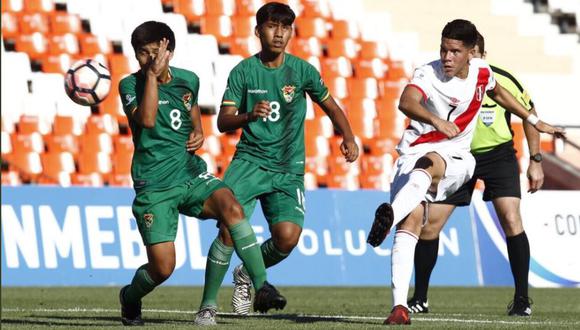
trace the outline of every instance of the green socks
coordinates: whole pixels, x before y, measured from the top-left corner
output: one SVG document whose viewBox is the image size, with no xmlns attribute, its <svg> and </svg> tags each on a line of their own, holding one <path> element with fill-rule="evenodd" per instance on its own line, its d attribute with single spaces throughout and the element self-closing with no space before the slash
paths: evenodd
<svg viewBox="0 0 580 330">
<path fill-rule="evenodd" d="M 234 246 L 237 254 L 244 264 L 247 271 L 252 281 L 255 290 L 259 290 L 263 285 L 266 280 L 266 272 L 264 262 L 260 248 L 257 242 L 255 234 L 249 222 L 245 220 L 228 228 L 234 242 Z"/>
<path fill-rule="evenodd" d="M 216 238 L 211 245 L 207 258 L 203 296 L 200 309 L 207 306 L 217 306 L 217 295 L 225 275 L 229 268 L 230 260 L 234 250 L 234 247 L 229 247 L 222 243 L 219 238 Z"/>
<path fill-rule="evenodd" d="M 261 250 L 265 265 L 266 269 L 277 264 L 289 256 L 289 253 L 284 253 L 278 250 L 275 245 L 271 238 L 267 240 L 261 246 Z"/>
<path fill-rule="evenodd" d="M 146 270 L 147 264 L 145 264 L 138 268 L 132 280 L 131 284 L 125 291 L 123 298 L 125 302 L 130 304 L 137 303 L 146 295 L 152 291 L 157 285 L 151 278 Z"/>
</svg>

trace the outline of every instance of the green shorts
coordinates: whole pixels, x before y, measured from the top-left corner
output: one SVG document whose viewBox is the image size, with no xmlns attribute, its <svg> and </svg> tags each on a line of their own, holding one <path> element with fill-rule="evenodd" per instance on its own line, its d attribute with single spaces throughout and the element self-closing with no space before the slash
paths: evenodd
<svg viewBox="0 0 580 330">
<path fill-rule="evenodd" d="M 179 213 L 189 216 L 198 217 L 202 211 L 205 200 L 214 192 L 219 189 L 228 187 L 221 180 L 210 173 L 205 172 L 186 182 L 164 190 L 148 191 L 139 192 L 133 201 L 132 210 L 138 225 L 139 230 L 145 245 L 150 245 L 161 242 L 174 241 L 176 236 L 179 217 Z"/>
<path fill-rule="evenodd" d="M 234 192 L 237 199 L 244 209 L 245 216 L 249 219 L 253 213 L 257 200 L 260 200 L 263 213 L 270 226 L 280 222 L 289 221 L 303 227 L 305 210 L 304 183 L 304 176 L 296 174 L 276 172 L 265 169 L 258 165 L 242 159 L 234 159 L 229 166 L 224 177 L 224 181 Z"/>
</svg>

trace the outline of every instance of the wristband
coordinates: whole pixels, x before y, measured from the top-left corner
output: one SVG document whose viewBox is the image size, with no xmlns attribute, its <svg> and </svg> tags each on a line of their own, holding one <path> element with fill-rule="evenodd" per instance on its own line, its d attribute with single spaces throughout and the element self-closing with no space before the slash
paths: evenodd
<svg viewBox="0 0 580 330">
<path fill-rule="evenodd" d="M 533 114 L 530 114 L 526 119 L 526 121 L 530 123 L 530 124 L 534 126 L 540 121 L 538 117 Z"/>
</svg>

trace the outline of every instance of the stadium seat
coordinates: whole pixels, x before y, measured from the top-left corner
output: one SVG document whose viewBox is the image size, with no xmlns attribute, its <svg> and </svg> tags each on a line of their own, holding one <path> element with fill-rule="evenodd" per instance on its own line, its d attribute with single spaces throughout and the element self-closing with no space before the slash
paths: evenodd
<svg viewBox="0 0 580 330">
<path fill-rule="evenodd" d="M 201 149 L 214 157 L 221 155 L 222 151 L 222 149 L 219 136 L 214 135 L 210 135 L 204 134 L 205 136 L 204 143 Z"/>
<path fill-rule="evenodd" d="M 80 47 L 81 54 L 86 57 L 90 57 L 97 54 L 104 54 L 106 55 L 112 53 L 112 47 L 108 39 L 104 37 L 95 35 L 88 33 L 82 33 L 77 35 Z"/>
<path fill-rule="evenodd" d="M 55 135 L 51 134 L 44 136 L 44 141 L 46 148 L 48 152 L 55 153 L 68 152 L 75 155 L 79 152 L 79 144 L 78 137 L 72 134 L 67 134 Z"/>
<path fill-rule="evenodd" d="M 321 68 L 322 74 L 325 78 L 330 77 L 351 77 L 353 72 L 352 66 L 350 60 L 345 57 L 341 56 L 334 58 L 322 58 L 320 62 L 321 64 Z"/>
<path fill-rule="evenodd" d="M 22 181 L 29 182 L 35 180 L 38 175 L 42 173 L 42 166 L 39 154 L 35 152 L 17 152 L 15 151 L 6 158 L 9 162 L 9 169 L 20 172 Z"/>
<path fill-rule="evenodd" d="M 85 154 L 90 153 L 94 153 L 101 152 L 107 154 L 111 154 L 113 151 L 112 136 L 106 133 L 95 133 L 91 134 L 87 132 L 83 135 L 80 138 L 81 153 Z"/>
<path fill-rule="evenodd" d="M 387 48 L 386 44 L 381 42 L 373 41 L 360 41 L 360 51 L 359 55 L 361 59 L 366 60 L 372 60 L 376 58 L 382 59 L 386 59 L 388 55 Z"/>
<path fill-rule="evenodd" d="M 78 159 L 78 174 L 84 174 L 99 173 L 105 175 L 111 173 L 112 169 L 112 165 L 110 155 L 104 152 L 93 152 L 90 151 L 79 154 Z"/>
<path fill-rule="evenodd" d="M 47 44 L 48 42 L 46 38 L 42 33 L 37 32 L 32 34 L 22 34 L 17 36 L 15 40 L 15 48 L 17 52 L 23 52 L 28 54 L 32 58 L 37 58 L 46 53 L 47 51 Z"/>
<path fill-rule="evenodd" d="M 389 191 L 390 189 L 389 177 L 388 174 L 368 174 L 364 173 L 359 176 L 359 179 L 361 188 L 366 189 L 380 190 L 385 191 Z"/>
<path fill-rule="evenodd" d="M 255 36 L 254 29 L 256 24 L 256 20 L 254 16 L 233 16 L 232 19 L 232 23 L 233 35 L 237 37 L 242 37 L 246 38 Z"/>
<path fill-rule="evenodd" d="M 97 105 L 100 114 L 108 114 L 118 118 L 120 116 L 124 117 L 125 116 L 120 99 L 118 95 L 118 91 L 116 89 L 112 89 L 110 94 L 100 103 Z M 115 85 L 118 86 L 118 83 Z"/>
<path fill-rule="evenodd" d="M 91 173 L 87 174 L 77 173 L 73 173 L 71 177 L 72 184 L 77 186 L 94 187 L 100 187 L 104 186 L 105 180 L 104 182 L 103 176 L 99 173 Z"/>
<path fill-rule="evenodd" d="M 232 27 L 231 18 L 228 16 L 214 16 L 206 15 L 201 18 L 201 30 L 202 34 L 210 34 L 216 37 L 219 43 L 227 43 L 232 35 L 233 34 Z"/>
<path fill-rule="evenodd" d="M 22 184 L 22 182 L 19 175 L 17 171 L 12 170 L 10 171 L 2 171 L 1 176 L 1 185 L 4 186 L 17 186 Z"/>
<path fill-rule="evenodd" d="M 290 41 L 289 47 L 288 48 L 290 53 L 305 60 L 312 56 L 318 57 L 322 56 L 322 45 L 319 39 L 315 37 L 303 38 L 297 37 L 293 37 Z"/>
<path fill-rule="evenodd" d="M 25 0 L 24 3 L 23 10 L 27 12 L 52 12 L 54 9 L 54 0 Z"/>
<path fill-rule="evenodd" d="M 330 8 L 327 1 L 317 0 L 301 0 L 300 2 L 302 6 L 302 11 L 300 14 L 305 17 L 312 18 L 330 18 L 331 15 Z"/>
<path fill-rule="evenodd" d="M 1 4 L 1 8 L 2 12 L 13 12 L 11 13 L 17 12 L 21 12 L 23 9 L 23 0 L 2 0 Z"/>
<path fill-rule="evenodd" d="M 346 78 L 342 77 L 330 77 L 323 76 L 324 81 L 330 92 L 330 93 L 334 98 L 343 99 L 349 96 Z"/>
<path fill-rule="evenodd" d="M 198 22 L 201 18 L 201 17 L 205 15 L 206 11 L 204 0 L 171 0 L 172 4 L 174 7 L 174 12 L 182 14 L 188 22 Z"/>
<path fill-rule="evenodd" d="M 349 78 L 348 81 L 349 92 L 349 96 L 353 98 L 362 98 L 377 99 L 379 95 L 378 86 L 378 81 L 374 78 Z"/>
<path fill-rule="evenodd" d="M 110 135 L 115 135 L 119 133 L 119 128 L 118 123 L 116 117 L 109 114 L 104 114 L 100 115 L 91 115 L 87 120 L 85 127 L 86 134 L 95 134 L 106 133 Z"/>
<path fill-rule="evenodd" d="M 295 21 L 295 25 L 296 35 L 301 38 L 315 37 L 325 41 L 328 37 L 328 33 L 326 25 L 326 21 L 322 18 L 318 17 L 302 17 L 298 16 Z"/>
<path fill-rule="evenodd" d="M 41 155 L 41 160 L 43 168 L 43 175 L 47 176 L 57 181 L 60 173 L 63 172 L 70 174 L 74 173 L 76 169 L 73 155 L 69 152 L 48 152 Z"/>
<path fill-rule="evenodd" d="M 251 36 L 246 38 L 242 37 L 232 37 L 230 40 L 230 53 L 233 55 L 239 55 L 245 58 L 253 55 L 259 52 L 261 48 L 260 41 L 255 37 Z"/>
<path fill-rule="evenodd" d="M 254 16 L 260 7 L 264 4 L 264 0 L 236 0 L 235 2 L 236 14 L 240 16 Z"/>
<path fill-rule="evenodd" d="M 57 55 L 65 53 L 72 55 L 79 54 L 79 43 L 75 34 L 69 33 L 64 33 L 66 34 L 48 35 L 47 39 L 48 43 L 48 50 L 49 54 Z"/>
<path fill-rule="evenodd" d="M 10 136 L 10 133 L 9 133 L 5 131 L 1 131 L 1 136 L 0 140 L 1 144 L 1 153 L 3 158 L 4 156 L 5 155 L 10 154 L 12 151 L 12 144 Z"/>
<path fill-rule="evenodd" d="M 214 135 L 218 136 L 221 135 L 217 127 L 217 115 L 208 115 L 202 114 L 201 117 L 202 128 L 203 130 L 204 136 Z"/>
<path fill-rule="evenodd" d="M 408 75 L 406 72 L 405 66 L 403 62 L 401 61 L 388 61 L 387 64 L 388 65 L 387 78 L 390 81 L 397 81 L 406 80 L 408 79 Z"/>
<path fill-rule="evenodd" d="M 396 157 L 396 152 L 395 150 L 398 140 L 394 139 L 384 138 L 374 138 L 366 141 L 365 145 L 365 149 L 368 150 L 369 155 L 374 156 L 382 156 L 387 154 L 395 155 L 392 159 Z"/>
<path fill-rule="evenodd" d="M 330 172 L 327 176 L 327 187 L 333 189 L 356 190 L 360 188 L 360 185 L 358 175 L 344 174 L 343 175 L 339 174 L 330 174 Z"/>
<path fill-rule="evenodd" d="M 239 140 L 239 136 L 238 132 L 233 134 L 228 132 L 219 136 L 220 138 L 222 149 L 222 155 L 229 156 L 233 156 L 235 152 L 237 144 Z"/>
<path fill-rule="evenodd" d="M 11 140 L 12 148 L 14 153 L 26 153 L 31 152 L 40 153 L 44 152 L 44 142 L 40 133 L 36 132 L 33 132 L 29 134 L 13 134 Z"/>
<path fill-rule="evenodd" d="M 54 135 L 69 135 L 69 134 L 77 136 L 83 134 L 83 127 L 79 121 L 75 117 L 69 116 L 64 116 L 58 115 L 54 117 L 53 127 L 53 131 L 52 129 Z"/>
<path fill-rule="evenodd" d="M 49 132 L 42 132 L 40 121 L 38 117 L 36 116 L 24 115 L 20 117 L 20 119 L 17 124 L 19 134 L 25 134 L 23 135 L 29 134 L 36 133 L 40 132 L 41 134 L 45 134 Z"/>
<path fill-rule="evenodd" d="M 309 172 L 306 172 L 304 175 L 304 186 L 305 190 L 314 190 L 318 188 L 317 176 L 313 173 Z"/>
<path fill-rule="evenodd" d="M 50 29 L 51 33 L 59 35 L 69 33 L 78 34 L 82 32 L 81 21 L 78 15 L 71 14 L 64 12 L 57 11 L 49 14 Z"/>
<path fill-rule="evenodd" d="M 329 117 L 324 115 L 325 116 L 318 116 L 311 119 L 305 120 L 305 135 L 322 136 L 328 139 L 334 135 L 334 128 L 332 122 Z M 318 110 L 321 112 L 323 110 Z"/>
<path fill-rule="evenodd" d="M 360 32 L 357 23 L 351 21 L 343 20 L 336 20 L 332 22 L 332 29 L 330 30 L 331 38 L 334 39 L 344 39 L 348 38 L 357 40 L 360 36 Z"/>
<path fill-rule="evenodd" d="M 45 34 L 49 33 L 50 29 L 49 20 L 47 15 L 43 13 L 37 12 L 27 12 L 25 13 L 21 13 L 18 17 L 19 26 L 19 30 L 21 34 L 32 34 L 38 32 Z"/>
<path fill-rule="evenodd" d="M 387 67 L 382 60 L 375 58 L 370 60 L 362 59 L 357 59 L 353 60 L 354 69 L 354 73 L 355 77 L 360 78 L 368 78 L 383 79 L 385 76 L 387 71 Z"/>
<path fill-rule="evenodd" d="M 19 20 L 17 14 L 10 12 L 2 12 L 1 23 L 2 38 L 9 39 L 16 37 L 19 33 Z"/>
<path fill-rule="evenodd" d="M 70 67 L 73 63 L 73 58 L 69 54 L 63 53 L 58 54 L 47 54 L 39 58 L 41 66 L 43 72 L 50 73 L 54 73 L 63 74 L 67 72 Z"/>
<path fill-rule="evenodd" d="M 207 14 L 213 16 L 222 16 L 220 15 L 229 16 L 233 16 L 235 12 L 235 0 L 205 0 Z"/>
<path fill-rule="evenodd" d="M 117 135 L 113 137 L 114 151 L 116 153 L 125 153 L 130 154 L 132 155 L 134 150 L 134 146 L 131 135 Z"/>
<path fill-rule="evenodd" d="M 204 160 L 207 166 L 207 172 L 217 175 L 218 171 L 217 163 L 214 157 L 210 153 L 197 151 L 196 154 Z"/>
<path fill-rule="evenodd" d="M 342 39 L 329 39 L 327 42 L 327 49 L 329 57 L 336 57 L 343 56 L 352 59 L 356 58 L 358 54 L 358 45 L 353 39 L 347 38 Z"/>
<path fill-rule="evenodd" d="M 132 178 L 130 174 L 111 174 L 110 176 L 109 174 L 109 179 L 108 183 L 110 186 L 121 187 L 131 187 L 133 186 L 133 182 Z"/>
<path fill-rule="evenodd" d="M 131 167 L 133 154 L 131 153 L 119 152 L 120 153 L 115 153 L 112 155 L 113 173 L 116 174 L 125 174 L 123 175 L 131 174 Z"/>
</svg>

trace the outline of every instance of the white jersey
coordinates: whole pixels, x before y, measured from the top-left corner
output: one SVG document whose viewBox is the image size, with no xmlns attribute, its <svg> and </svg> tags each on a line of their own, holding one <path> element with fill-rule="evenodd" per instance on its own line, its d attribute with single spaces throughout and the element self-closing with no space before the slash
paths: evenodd
<svg viewBox="0 0 580 330">
<path fill-rule="evenodd" d="M 434 127 L 428 124 L 413 120 L 405 130 L 397 149 L 400 154 L 423 153 L 444 148 L 458 148 L 470 151 L 470 145 L 485 92 L 494 89 L 496 83 L 492 71 L 487 63 L 480 59 L 475 58 L 470 61 L 468 75 L 466 79 L 455 77 L 449 78 L 444 75 L 443 66 L 440 59 L 417 68 L 411 81 L 408 86 L 412 86 L 420 90 L 423 95 L 423 105 L 427 110 L 441 118 L 455 123 L 461 131 L 456 137 L 449 139 L 442 133 L 437 131 Z"/>
</svg>

